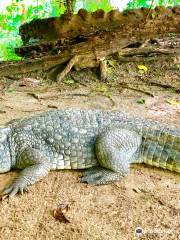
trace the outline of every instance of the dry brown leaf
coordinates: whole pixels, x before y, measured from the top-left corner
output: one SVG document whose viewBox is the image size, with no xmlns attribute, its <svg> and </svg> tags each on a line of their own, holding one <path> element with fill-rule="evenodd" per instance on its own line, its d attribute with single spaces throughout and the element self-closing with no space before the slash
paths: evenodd
<svg viewBox="0 0 180 240">
<path fill-rule="evenodd" d="M 69 223 L 70 221 L 66 218 L 65 214 L 65 212 L 66 214 L 69 209 L 69 205 L 67 204 L 59 204 L 57 208 L 58 209 L 53 210 L 53 216 L 55 219 L 61 221 L 59 222 Z"/>
</svg>

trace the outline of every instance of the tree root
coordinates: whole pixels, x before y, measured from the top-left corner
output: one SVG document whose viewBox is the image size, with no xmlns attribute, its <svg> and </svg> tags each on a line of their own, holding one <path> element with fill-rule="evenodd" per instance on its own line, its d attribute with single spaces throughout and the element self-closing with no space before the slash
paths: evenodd
<svg viewBox="0 0 180 240">
<path fill-rule="evenodd" d="M 104 58 L 100 60 L 99 59 L 100 73 L 100 77 L 101 81 L 105 81 L 106 80 L 108 76 L 107 75 L 108 71 L 107 73 L 107 64 L 105 59 Z"/>
<path fill-rule="evenodd" d="M 70 71 L 75 64 L 79 62 L 80 58 L 80 56 L 76 55 L 78 56 L 74 56 L 73 59 L 72 57 L 65 68 L 62 72 L 57 75 L 57 82 L 59 82 L 63 80 L 64 78 Z"/>
</svg>

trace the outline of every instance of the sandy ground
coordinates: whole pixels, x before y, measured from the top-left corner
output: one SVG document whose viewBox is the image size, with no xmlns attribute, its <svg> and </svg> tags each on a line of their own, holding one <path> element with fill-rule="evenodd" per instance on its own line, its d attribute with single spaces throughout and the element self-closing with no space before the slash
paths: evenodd
<svg viewBox="0 0 180 240">
<path fill-rule="evenodd" d="M 80 178 L 82 174 L 80 171 L 56 171 L 52 172 L 41 181 L 29 187 L 30 192 L 23 195 L 19 195 L 9 200 L 3 200 L 0 204 L 0 239 L 5 240 L 23 239 L 26 240 L 36 239 L 89 240 L 117 240 L 152 239 L 176 240 L 180 239 L 179 231 L 180 227 L 180 175 L 171 172 L 141 165 L 133 165 L 131 169 L 130 174 L 121 181 L 104 186 L 91 186 L 80 183 Z M 90 87 L 79 84 L 71 86 L 60 86 L 52 85 L 45 89 L 45 87 L 29 86 L 20 87 L 17 83 L 12 85 L 4 94 L 0 95 L 0 124 L 3 124 L 12 119 L 34 114 L 54 108 L 70 107 L 96 108 L 127 111 L 133 114 L 180 126 L 180 106 L 174 102 L 168 103 L 167 100 L 178 100 L 178 94 L 172 93 L 172 91 L 164 91 L 156 92 L 154 97 L 148 95 L 131 89 L 124 89 L 118 93 L 116 89 L 111 89 L 111 97 L 109 97 L 106 90 L 102 90 L 103 86 L 94 93 Z M 69 204 L 69 211 L 65 214 L 70 223 L 63 223 L 53 217 L 53 211 L 60 204 Z M 19 173 L 15 172 L 0 175 L 0 191 Z M 143 234 L 140 239 L 135 232 L 136 227 L 143 228 Z M 143 99 L 143 105 L 136 102 Z M 97 83 L 92 83 L 94 90 Z M 33 92 L 35 95 L 29 94 Z"/>
</svg>

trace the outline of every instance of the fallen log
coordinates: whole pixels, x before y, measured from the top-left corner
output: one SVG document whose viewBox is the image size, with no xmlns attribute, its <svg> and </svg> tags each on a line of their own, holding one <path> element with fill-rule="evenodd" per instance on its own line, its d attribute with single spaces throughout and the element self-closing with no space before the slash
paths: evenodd
<svg viewBox="0 0 180 240">
<path fill-rule="evenodd" d="M 179 56 L 180 52 L 180 27 L 180 12 L 178 6 L 172 9 L 158 8 L 156 10 L 157 18 L 149 18 L 150 11 L 134 10 L 128 12 L 127 16 L 133 16 L 130 22 L 125 24 L 120 24 L 119 27 L 106 31 L 101 29 L 97 32 L 89 31 L 88 35 L 81 36 L 81 41 L 77 40 L 77 35 L 73 40 L 72 35 L 69 37 L 69 41 L 65 41 L 62 45 L 62 38 L 51 41 L 45 41 L 46 37 L 42 33 L 38 33 L 45 38 L 38 43 L 24 45 L 16 49 L 16 51 L 19 55 L 28 57 L 23 60 L 18 62 L 8 62 L 0 64 L 0 76 L 9 76 L 21 73 L 33 72 L 38 70 L 47 71 L 59 64 L 67 63 L 66 67 L 62 72 L 57 75 L 57 81 L 61 81 L 66 76 L 73 66 L 79 69 L 83 68 L 100 66 L 102 80 L 107 77 L 105 61 L 106 57 L 115 53 L 120 52 L 121 58 L 125 59 L 125 58 L 129 59 L 134 57 L 155 55 L 158 56 Z M 33 28 L 30 24 L 26 29 Z M 166 15 L 167 11 L 170 15 Z M 125 15 L 120 14 L 121 17 Z M 37 32 L 36 27 L 34 31 Z M 96 20 L 98 19 L 96 15 Z"/>
</svg>

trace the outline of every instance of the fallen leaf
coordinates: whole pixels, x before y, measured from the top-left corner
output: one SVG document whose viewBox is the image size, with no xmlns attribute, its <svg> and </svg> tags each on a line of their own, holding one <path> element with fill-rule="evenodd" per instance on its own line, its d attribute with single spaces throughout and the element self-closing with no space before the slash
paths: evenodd
<svg viewBox="0 0 180 240">
<path fill-rule="evenodd" d="M 68 85 L 72 85 L 76 83 L 75 82 L 73 79 L 68 79 L 63 82 Z"/>
<path fill-rule="evenodd" d="M 152 19 L 154 19 L 156 16 L 156 14 L 154 13 L 151 14 Z"/>
<path fill-rule="evenodd" d="M 137 100 L 137 103 L 140 104 L 145 104 L 145 99 L 141 99 Z"/>
<path fill-rule="evenodd" d="M 138 66 L 139 73 L 143 74 L 144 73 L 148 71 L 148 68 L 144 65 L 138 65 L 137 68 Z"/>
<path fill-rule="evenodd" d="M 172 105 L 176 105 L 176 106 L 180 105 L 180 101 L 178 101 L 171 99 L 166 99 L 166 102 Z"/>
<path fill-rule="evenodd" d="M 65 212 L 66 214 L 69 209 L 69 205 L 67 204 L 59 204 L 57 208 L 58 209 L 53 210 L 53 215 L 55 219 L 60 221 L 61 222 L 69 223 L 70 221 L 66 218 L 65 214 Z"/>
</svg>

